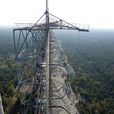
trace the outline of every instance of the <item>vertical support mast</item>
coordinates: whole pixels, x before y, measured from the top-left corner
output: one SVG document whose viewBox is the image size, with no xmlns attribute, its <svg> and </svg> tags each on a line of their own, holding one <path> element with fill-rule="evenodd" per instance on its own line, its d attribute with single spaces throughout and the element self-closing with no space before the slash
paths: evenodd
<svg viewBox="0 0 114 114">
<path fill-rule="evenodd" d="M 46 86 L 46 114 L 49 114 L 49 35 L 48 37 L 49 33 L 49 11 L 48 4 L 48 0 L 46 0 L 46 13 L 45 11 L 46 17 L 46 33 L 47 45 L 47 49 L 46 53 L 47 57 L 46 56 L 47 62 L 46 60 L 47 68 L 47 72 L 46 75 L 47 73 L 46 78 L 46 83 L 47 81 Z"/>
<path fill-rule="evenodd" d="M 49 28 L 49 12 L 48 3 L 49 5 L 48 0 L 46 0 L 46 13 L 45 11 L 46 17 L 46 28 L 48 34 Z"/>
<path fill-rule="evenodd" d="M 48 0 L 46 0 L 46 11 L 50 10 L 48 8 Z"/>
</svg>

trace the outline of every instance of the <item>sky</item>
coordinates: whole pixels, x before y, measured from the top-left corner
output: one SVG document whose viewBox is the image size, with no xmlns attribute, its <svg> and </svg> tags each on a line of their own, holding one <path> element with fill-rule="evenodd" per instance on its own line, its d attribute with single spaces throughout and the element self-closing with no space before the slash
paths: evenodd
<svg viewBox="0 0 114 114">
<path fill-rule="evenodd" d="M 51 13 L 62 19 L 68 21 L 66 22 L 75 23 L 88 24 L 91 26 L 89 27 L 102 28 L 114 28 L 114 13 L 113 15 L 114 7 L 114 0 L 49 0 L 49 9 L 50 13 Z M 37 21 L 45 11 L 45 0 L 0 0 L 0 25 L 11 25 L 15 23 L 33 23 Z"/>
</svg>

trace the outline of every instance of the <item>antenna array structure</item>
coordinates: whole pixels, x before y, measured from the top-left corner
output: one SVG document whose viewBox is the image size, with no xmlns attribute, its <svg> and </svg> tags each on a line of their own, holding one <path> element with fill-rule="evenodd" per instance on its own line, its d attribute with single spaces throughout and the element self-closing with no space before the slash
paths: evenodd
<svg viewBox="0 0 114 114">
<path fill-rule="evenodd" d="M 86 26 L 86 28 L 80 28 L 61 19 L 57 17 L 50 13 L 49 12 L 48 4 L 48 0 L 46 0 L 46 10 L 45 12 L 37 22 L 33 24 L 29 23 L 23 24 L 18 24 L 21 25 L 13 29 L 13 37 L 14 41 L 15 57 L 16 68 L 17 84 L 17 88 L 20 100 L 20 114 L 51 114 L 51 108 L 58 108 L 56 109 L 63 108 L 63 107 L 52 106 L 51 101 L 53 99 L 51 95 L 50 94 L 51 83 L 50 70 L 50 53 L 50 44 L 49 46 L 50 39 L 50 35 L 53 29 L 66 30 L 75 30 L 85 32 L 89 32 L 89 30 Z M 68 109 L 63 109 L 66 110 Z"/>
</svg>

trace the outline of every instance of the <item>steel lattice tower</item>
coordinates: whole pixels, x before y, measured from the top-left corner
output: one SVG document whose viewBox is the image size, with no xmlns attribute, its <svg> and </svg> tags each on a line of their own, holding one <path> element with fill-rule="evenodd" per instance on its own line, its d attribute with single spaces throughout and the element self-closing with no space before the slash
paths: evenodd
<svg viewBox="0 0 114 114">
<path fill-rule="evenodd" d="M 67 111 L 67 112 L 69 111 L 63 108 L 65 107 L 63 107 L 52 105 L 53 99 L 51 93 L 50 95 L 50 91 L 55 91 L 55 89 L 54 89 L 58 84 L 62 85 L 58 82 L 51 84 L 50 69 L 50 42 L 54 39 L 51 39 L 52 35 L 52 30 L 55 29 L 74 30 L 86 32 L 90 31 L 87 29 L 89 28 L 80 28 L 61 19 L 57 17 L 50 13 L 49 12 L 48 4 L 48 0 L 46 0 L 46 10 L 45 12 L 38 21 L 34 24 L 27 24 L 21 25 L 16 28 L 13 29 L 13 37 L 14 41 L 15 57 L 17 82 L 17 89 L 20 99 L 20 114 L 51 114 L 52 108 L 57 108 L 57 109 L 61 108 Z"/>
</svg>

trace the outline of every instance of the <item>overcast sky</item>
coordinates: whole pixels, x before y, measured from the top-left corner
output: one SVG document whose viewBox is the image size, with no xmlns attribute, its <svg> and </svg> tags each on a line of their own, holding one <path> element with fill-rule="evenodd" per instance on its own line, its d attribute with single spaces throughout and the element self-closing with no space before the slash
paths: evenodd
<svg viewBox="0 0 114 114">
<path fill-rule="evenodd" d="M 73 23 L 77 23 L 88 24 L 92 27 L 110 28 L 114 28 L 114 13 L 113 15 L 114 7 L 114 0 L 49 0 L 49 4 L 50 12 L 55 15 L 69 22 Z M 11 25 L 13 23 L 20 23 L 24 22 L 25 23 L 32 22 L 36 22 L 41 15 L 45 12 L 45 0 L 0 0 L 0 24 L 2 25 L 7 24 Z"/>
</svg>

